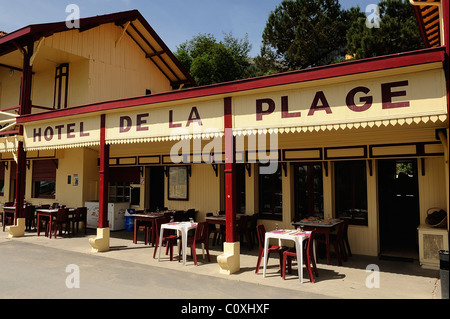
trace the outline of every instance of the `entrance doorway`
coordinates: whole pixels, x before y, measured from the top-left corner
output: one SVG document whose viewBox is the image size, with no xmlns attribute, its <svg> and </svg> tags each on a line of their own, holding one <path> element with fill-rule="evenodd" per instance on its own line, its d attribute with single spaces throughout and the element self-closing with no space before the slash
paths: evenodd
<svg viewBox="0 0 450 319">
<path fill-rule="evenodd" d="M 401 160 L 396 159 L 392 160 L 378 160 L 378 182 L 379 206 L 380 257 L 410 260 L 418 259 L 418 243 L 417 228 L 420 223 L 417 166 L 417 159 L 409 159 Z"/>
<path fill-rule="evenodd" d="M 310 216 L 323 217 L 323 186 L 322 163 L 310 163 L 306 164 L 300 163 L 298 164 L 293 164 L 294 172 L 295 212 L 295 220 L 297 221 Z"/>
<path fill-rule="evenodd" d="M 165 206 L 164 203 L 164 184 L 165 178 L 164 167 L 160 166 L 151 166 L 150 169 L 149 198 L 149 206 L 148 208 L 152 211 L 156 211 L 157 209 L 161 209 Z"/>
</svg>

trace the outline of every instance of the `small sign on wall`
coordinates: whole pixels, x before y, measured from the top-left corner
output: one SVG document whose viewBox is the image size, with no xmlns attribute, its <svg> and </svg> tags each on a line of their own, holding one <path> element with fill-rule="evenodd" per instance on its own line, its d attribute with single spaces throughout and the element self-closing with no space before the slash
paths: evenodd
<svg viewBox="0 0 450 319">
<path fill-rule="evenodd" d="M 78 174 L 74 174 L 72 178 L 72 186 L 78 186 L 79 178 L 78 179 Z"/>
<path fill-rule="evenodd" d="M 78 174 L 74 174 L 72 175 L 68 175 L 67 178 L 67 184 L 70 185 L 74 186 L 78 186 L 79 178 L 78 179 Z"/>
</svg>

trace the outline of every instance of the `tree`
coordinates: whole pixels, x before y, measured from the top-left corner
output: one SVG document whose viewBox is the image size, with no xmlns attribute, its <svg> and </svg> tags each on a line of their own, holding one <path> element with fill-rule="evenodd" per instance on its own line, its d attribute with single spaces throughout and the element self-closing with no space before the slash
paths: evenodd
<svg viewBox="0 0 450 319">
<path fill-rule="evenodd" d="M 347 25 L 355 13 L 362 15 L 358 12 L 342 10 L 338 0 L 284 0 L 269 16 L 263 35 L 261 54 L 255 61 L 264 74 L 271 70 L 284 71 L 300 69 L 332 63 L 346 54 L 346 37 Z"/>
<path fill-rule="evenodd" d="M 366 26 L 366 18 L 360 18 L 353 22 L 347 33 L 348 53 L 356 59 L 385 55 L 415 50 L 424 48 L 424 46 L 419 30 L 412 6 L 408 0 L 384 0 L 379 3 L 379 11 L 380 19 L 379 28 L 374 27 L 370 28 Z"/>
<path fill-rule="evenodd" d="M 184 67 L 188 70 L 195 80 L 200 86 L 246 78 L 252 75 L 248 54 L 251 49 L 247 36 L 243 39 L 234 38 L 231 33 L 224 35 L 223 41 L 218 42 L 212 34 L 200 34 L 196 36 L 177 47 L 175 54 L 178 59 Z"/>
</svg>

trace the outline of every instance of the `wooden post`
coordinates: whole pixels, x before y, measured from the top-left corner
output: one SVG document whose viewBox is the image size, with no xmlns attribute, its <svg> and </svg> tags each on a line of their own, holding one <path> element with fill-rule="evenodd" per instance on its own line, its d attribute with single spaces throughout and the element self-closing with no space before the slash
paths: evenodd
<svg viewBox="0 0 450 319">
<path fill-rule="evenodd" d="M 32 67 L 30 64 L 30 58 L 33 54 L 34 50 L 34 42 L 31 41 L 27 46 L 27 50 L 23 50 L 23 67 L 20 94 L 20 104 L 19 115 L 26 115 L 31 113 L 31 100 L 32 78 Z M 17 218 L 23 218 L 24 212 L 25 183 L 26 183 L 26 153 L 23 147 L 23 142 L 19 142 L 18 145 L 17 156 L 16 177 L 15 194 L 16 192 L 15 201 L 15 224 L 17 224 Z M 20 124 L 19 129 L 19 136 L 23 136 L 23 128 Z"/>
<path fill-rule="evenodd" d="M 103 113 L 101 116 L 100 149 L 100 153 L 99 190 L 99 215 L 98 228 L 108 228 L 108 194 L 109 172 L 109 160 L 110 146 L 106 144 L 105 123 L 105 116 Z"/>
<path fill-rule="evenodd" d="M 225 192 L 226 199 L 225 201 L 226 223 L 226 242 L 231 243 L 236 242 L 237 237 L 236 234 L 236 217 L 235 204 L 236 200 L 235 191 L 236 180 L 235 163 L 235 143 L 232 128 L 232 101 L 230 97 L 224 99 L 224 106 L 225 110 L 224 114 L 225 134 Z"/>
</svg>

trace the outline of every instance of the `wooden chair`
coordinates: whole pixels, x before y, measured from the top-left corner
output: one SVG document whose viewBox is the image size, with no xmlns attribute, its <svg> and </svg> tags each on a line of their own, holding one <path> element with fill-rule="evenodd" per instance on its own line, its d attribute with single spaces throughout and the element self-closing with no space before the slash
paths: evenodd
<svg viewBox="0 0 450 319">
<path fill-rule="evenodd" d="M 220 229 L 217 228 L 215 224 L 209 224 L 209 228 L 208 226 L 209 231 L 209 235 L 214 234 L 213 240 L 212 244 L 215 245 L 217 240 L 220 238 L 220 233 L 221 235 Z M 206 214 L 206 217 L 213 216 L 213 214 L 214 213 L 210 212 Z"/>
<path fill-rule="evenodd" d="M 156 258 L 156 252 L 158 248 L 160 236 L 162 236 L 162 244 L 166 243 L 166 254 L 167 256 L 169 249 L 170 251 L 170 259 L 172 262 L 173 258 L 173 248 L 178 238 L 179 237 L 175 234 L 171 234 L 170 230 L 165 230 L 164 234 L 160 234 L 161 225 L 165 223 L 169 222 L 169 218 L 166 216 L 162 216 L 164 217 L 159 217 L 155 219 L 155 225 L 156 241 L 153 258 Z M 162 248 L 161 246 L 160 249 Z"/>
<path fill-rule="evenodd" d="M 186 221 L 189 221 L 191 217 L 195 222 L 196 218 L 196 215 L 197 213 L 195 209 L 188 209 L 186 212 Z"/>
<path fill-rule="evenodd" d="M 257 274 L 259 270 L 262 259 L 264 256 L 264 249 L 265 233 L 266 233 L 264 225 L 260 224 L 261 225 L 257 225 L 257 232 L 258 236 L 259 250 L 256 268 L 255 273 Z M 287 249 L 276 245 L 272 245 L 268 247 L 267 256 L 267 261 L 271 253 L 276 253 L 279 255 L 280 269 L 282 269 L 282 264 L 283 252 Z"/>
<path fill-rule="evenodd" d="M 255 245 L 259 242 L 258 241 L 257 229 L 256 227 L 258 222 L 259 214 L 255 213 L 250 218 L 249 235 L 252 246 L 252 250 L 254 246 Z"/>
<path fill-rule="evenodd" d="M 63 208 L 60 208 L 56 214 L 56 218 L 53 220 L 52 225 L 53 229 L 50 231 L 54 231 L 55 240 L 57 237 L 57 233 L 58 229 L 60 230 L 60 234 L 62 234 L 62 228 L 64 224 L 65 226 L 65 230 L 69 237 L 70 237 L 70 222 L 68 213 L 67 209 Z M 50 234 L 50 239 L 51 237 L 51 232 Z"/>
<path fill-rule="evenodd" d="M 74 216 L 72 222 L 72 231 L 74 234 L 75 230 L 75 224 L 76 226 L 76 230 L 78 234 L 79 228 L 79 223 L 82 222 L 84 227 L 85 233 L 86 235 L 87 231 L 87 207 L 80 207 L 76 208 Z"/>
<path fill-rule="evenodd" d="M 252 249 L 252 245 L 250 239 L 248 224 L 250 219 L 250 216 L 246 215 L 242 215 L 237 222 L 237 233 L 239 236 L 241 244 L 243 243 L 244 236 L 247 242 L 248 248 L 250 251 Z"/>
<path fill-rule="evenodd" d="M 344 220 L 344 224 L 342 238 L 343 242 L 342 249 L 344 255 L 344 259 L 346 262 L 347 258 L 347 255 L 351 257 L 352 257 L 352 253 L 351 251 L 349 242 L 348 237 L 348 227 L 350 222 L 348 220 Z"/>
<path fill-rule="evenodd" d="M 3 212 L 2 215 L 2 219 L 3 231 L 5 231 L 5 226 L 8 225 L 13 225 L 14 223 L 14 215 L 16 214 L 8 214 L 5 212 Z M 4 205 L 4 207 L 10 207 L 14 206 L 14 203 L 12 202 L 6 202 Z"/>
<path fill-rule="evenodd" d="M 202 244 L 207 254 L 208 262 L 210 262 L 209 247 L 209 224 L 206 222 L 199 222 L 196 227 L 194 237 L 192 238 L 188 238 L 187 243 L 187 247 L 190 247 L 191 251 L 191 255 L 194 259 L 194 263 L 197 267 L 197 257 L 196 248 L 198 244 Z M 181 254 L 181 250 L 180 248 L 180 252 L 179 257 Z"/>
<path fill-rule="evenodd" d="M 304 241 L 304 246 L 302 247 L 303 251 L 303 262 L 305 266 L 311 283 L 314 283 L 314 278 L 311 265 L 312 264 L 314 270 L 314 274 L 318 277 L 319 275 L 314 257 L 314 255 L 310 255 L 313 253 L 313 246 L 314 238 L 316 233 L 313 229 L 309 238 Z M 286 261 L 288 262 L 288 270 L 291 274 L 291 267 L 292 259 L 297 259 L 296 249 L 294 248 L 284 251 L 283 255 L 282 278 L 285 279 Z M 300 268 L 299 271 L 300 274 Z"/>
<path fill-rule="evenodd" d="M 183 211 L 175 211 L 175 214 L 174 212 L 173 217 L 175 222 L 179 222 L 183 221 L 185 212 Z"/>
<path fill-rule="evenodd" d="M 26 222 L 26 230 L 31 230 L 31 228 L 36 226 L 35 217 L 35 206 L 29 205 L 24 208 L 24 215 Z"/>
</svg>

